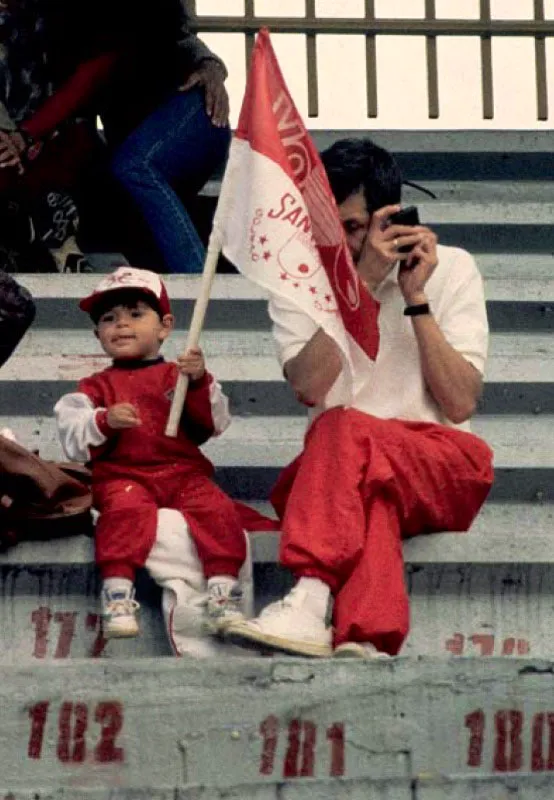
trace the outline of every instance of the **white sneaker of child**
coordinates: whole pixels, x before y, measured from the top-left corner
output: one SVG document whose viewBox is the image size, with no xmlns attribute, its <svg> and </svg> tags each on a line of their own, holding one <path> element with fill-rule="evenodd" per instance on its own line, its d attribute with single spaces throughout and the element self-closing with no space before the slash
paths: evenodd
<svg viewBox="0 0 554 800">
<path fill-rule="evenodd" d="M 230 576 L 215 576 L 208 579 L 207 584 L 207 597 L 205 623 L 205 627 L 208 632 L 215 635 L 223 634 L 228 626 L 233 623 L 245 620 L 242 608 L 242 590 L 237 580 Z"/>
<path fill-rule="evenodd" d="M 209 596 L 207 592 L 197 590 L 184 581 L 173 579 L 164 585 L 162 602 L 166 626 L 171 646 L 175 655 L 201 659 L 236 656 L 245 657 L 244 648 L 235 647 L 212 635 L 207 629 L 207 609 Z"/>
<path fill-rule="evenodd" d="M 101 597 L 103 628 L 103 632 L 106 639 L 121 638 L 129 638 L 137 636 L 139 632 L 137 616 L 140 606 L 135 599 L 135 591 L 131 581 L 122 580 L 112 583 L 113 579 L 107 579 L 104 583 L 102 590 Z"/>
<path fill-rule="evenodd" d="M 320 580 L 302 578 L 300 582 L 280 601 L 268 605 L 256 619 L 233 622 L 225 628 L 225 637 L 237 643 L 252 642 L 297 655 L 316 657 L 328 657 L 332 655 L 332 628 L 326 623 L 329 589 Z"/>
</svg>

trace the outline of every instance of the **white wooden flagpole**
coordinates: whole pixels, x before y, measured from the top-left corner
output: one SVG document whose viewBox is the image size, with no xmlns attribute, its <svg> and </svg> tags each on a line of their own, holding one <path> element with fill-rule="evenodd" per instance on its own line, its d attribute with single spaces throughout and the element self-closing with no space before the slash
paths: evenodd
<svg viewBox="0 0 554 800">
<path fill-rule="evenodd" d="M 206 255 L 199 295 L 195 303 L 193 314 L 187 337 L 185 352 L 189 349 L 197 346 L 202 329 L 210 296 L 211 288 L 221 250 L 221 238 L 214 227 L 211 232 Z M 177 437 L 179 423 L 183 410 L 189 381 L 188 376 L 180 374 L 176 385 L 166 426 L 165 433 L 168 437 Z"/>
</svg>

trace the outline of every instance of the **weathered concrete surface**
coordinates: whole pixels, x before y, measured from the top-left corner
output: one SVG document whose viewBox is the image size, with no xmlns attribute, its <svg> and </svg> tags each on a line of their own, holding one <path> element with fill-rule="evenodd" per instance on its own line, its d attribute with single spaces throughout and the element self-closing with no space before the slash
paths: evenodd
<svg viewBox="0 0 554 800">
<path fill-rule="evenodd" d="M 552 800 L 552 778 L 533 775 L 522 775 L 508 778 L 460 779 L 450 780 L 438 777 L 409 780 L 375 780 L 370 778 L 317 780 L 309 779 L 258 785 L 252 784 L 220 789 L 215 787 L 195 786 L 184 789 L 162 788 L 130 789 L 107 789 L 40 791 L 9 793 L 3 800 L 157 800 Z"/>
<path fill-rule="evenodd" d="M 387 662 L 281 660 L 268 658 L 195 663 L 183 660 L 82 662 L 4 669 L 0 697 L 1 790 L 4 794 L 52 789 L 79 790 L 157 787 L 180 789 L 195 786 L 226 788 L 308 780 L 343 777 L 354 782 L 351 793 L 314 795 L 324 797 L 360 797 L 355 784 L 359 779 L 408 781 L 419 778 L 423 791 L 408 798 L 439 799 L 436 777 L 464 779 L 553 772 L 554 662 L 524 660 L 430 659 L 398 659 Z M 274 796 L 246 792 L 245 797 Z M 467 797 L 495 797 L 476 793 Z M 290 797 L 315 796 L 290 793 Z"/>
<path fill-rule="evenodd" d="M 254 414 L 250 416 L 237 416 L 230 427 L 221 436 L 209 441 L 202 449 L 216 466 L 243 466 L 250 467 L 273 466 L 282 468 L 296 457 L 301 450 L 307 424 L 305 416 L 299 414 L 286 417 Z M 550 470 L 554 468 L 554 415 L 543 414 L 531 415 L 486 415 L 473 417 L 472 431 L 486 440 L 495 451 L 495 465 L 500 468 L 517 468 L 542 467 Z M 0 427 L 12 427 L 21 443 L 30 449 L 38 449 L 42 457 L 48 459 L 61 459 L 62 452 L 54 418 L 41 416 L 0 416 Z"/>
<path fill-rule="evenodd" d="M 554 593 L 554 568 L 550 565 L 474 565 L 468 563 L 447 565 L 432 564 L 407 566 L 407 580 L 411 598 L 412 628 L 403 650 L 406 655 L 534 656 L 554 658 L 554 643 L 550 634 Z M 150 581 L 139 581 L 138 596 L 141 603 L 141 634 L 135 639 L 105 641 L 102 635 L 96 577 L 93 564 L 69 566 L 2 567 L 0 577 L 0 663 L 13 665 L 36 660 L 64 661 L 68 659 L 167 656 L 171 654 L 160 612 L 160 594 Z M 260 565 L 255 569 L 257 609 L 284 594 L 292 581 L 289 574 L 270 564 Z"/>
<path fill-rule="evenodd" d="M 57 339 L 44 329 L 29 334 L 16 352 L 2 368 L 1 375 L 2 382 L 30 382 L 59 381 L 74 382 L 108 366 L 110 361 L 101 351 L 98 343 L 86 332 L 76 332 L 75 336 Z M 275 344 L 270 334 L 250 333 L 226 334 L 224 338 L 212 332 L 203 335 L 203 349 L 212 371 L 223 382 L 236 381 L 284 383 L 283 375 L 275 356 Z M 551 336 L 544 333 L 530 333 L 520 336 L 504 333 L 493 333 L 490 338 L 486 382 L 543 383 L 554 381 L 554 350 L 551 345 Z M 182 347 L 185 331 L 177 331 L 164 347 L 164 356 L 169 359 L 175 358 Z M 60 386 L 60 391 L 66 391 L 66 386 Z"/>
<path fill-rule="evenodd" d="M 410 655 L 536 656 L 554 658 L 554 645 L 550 634 L 554 592 L 554 540 L 551 534 L 554 510 L 551 504 L 487 504 L 469 534 L 439 534 L 405 541 L 406 578 L 412 606 L 412 630 L 402 653 Z M 92 540 L 85 536 L 72 539 L 25 543 L 0 556 L 0 663 L 16 664 L 22 661 L 77 658 L 169 656 L 170 652 L 160 614 L 160 595 L 153 583 L 142 576 L 137 587 L 141 608 L 141 635 L 135 640 L 103 642 L 99 617 L 98 586 L 94 565 Z M 252 535 L 257 609 L 284 594 L 292 583 L 290 574 L 276 566 L 279 534 L 268 533 Z M 254 504 L 262 511 L 269 511 L 264 504 Z"/>
</svg>

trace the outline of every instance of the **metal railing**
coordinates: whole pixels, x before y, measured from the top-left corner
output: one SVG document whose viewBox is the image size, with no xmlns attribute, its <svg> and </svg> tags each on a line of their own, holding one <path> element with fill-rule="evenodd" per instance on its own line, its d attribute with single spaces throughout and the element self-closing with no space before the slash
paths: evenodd
<svg viewBox="0 0 554 800">
<path fill-rule="evenodd" d="M 248 64 L 256 33 L 263 26 L 276 33 L 300 33 L 306 36 L 308 106 L 308 115 L 313 118 L 319 115 L 316 36 L 325 34 L 364 35 L 366 44 L 367 115 L 370 119 L 378 116 L 376 36 L 388 35 L 424 36 L 426 40 L 426 55 L 428 98 L 428 117 L 436 120 L 439 116 L 437 36 L 456 36 L 479 37 L 481 42 L 482 105 L 484 119 L 494 119 L 492 38 L 506 36 L 533 37 L 535 46 L 535 62 L 537 119 L 545 122 L 548 118 L 548 103 L 546 49 L 545 37 L 554 36 L 554 20 L 545 20 L 545 0 L 533 0 L 534 19 L 530 20 L 500 20 L 491 18 L 491 0 L 480 0 L 480 14 L 478 19 L 437 19 L 435 0 L 425 0 L 425 16 L 421 19 L 376 18 L 374 0 L 365 0 L 365 16 L 358 18 L 317 18 L 314 0 L 305 0 L 305 15 L 301 17 L 266 17 L 254 16 L 254 0 L 245 0 L 245 12 L 243 16 L 199 16 L 196 12 L 196 0 L 187 0 L 195 31 L 211 33 L 243 33 L 245 37 L 245 55 Z"/>
</svg>

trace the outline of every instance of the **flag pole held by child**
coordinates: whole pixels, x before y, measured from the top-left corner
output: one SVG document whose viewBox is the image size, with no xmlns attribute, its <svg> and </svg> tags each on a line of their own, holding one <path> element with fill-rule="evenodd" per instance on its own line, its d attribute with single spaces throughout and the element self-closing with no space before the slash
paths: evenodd
<svg viewBox="0 0 554 800">
<path fill-rule="evenodd" d="M 220 237 L 216 234 L 217 228 L 213 227 L 207 249 L 204 267 L 199 295 L 195 303 L 193 314 L 187 337 L 185 352 L 190 349 L 197 346 L 204 321 L 214 276 L 216 271 L 218 261 L 221 250 Z M 177 436 L 179 423 L 183 410 L 189 383 L 188 376 L 181 373 L 176 384 L 164 435 L 174 438 Z"/>
</svg>

